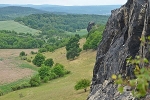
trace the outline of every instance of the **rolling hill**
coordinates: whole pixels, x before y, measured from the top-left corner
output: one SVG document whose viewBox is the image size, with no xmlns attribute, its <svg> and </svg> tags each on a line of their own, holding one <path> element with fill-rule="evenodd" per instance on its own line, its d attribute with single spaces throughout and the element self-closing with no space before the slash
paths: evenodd
<svg viewBox="0 0 150 100">
<path fill-rule="evenodd" d="M 36 9 L 30 7 L 26 7 L 14 6 L 9 6 L 5 7 L 0 7 L 0 20 L 8 20 L 13 19 L 17 17 L 26 16 L 32 14 L 37 14 L 46 13 L 46 11 L 44 11 Z"/>
<path fill-rule="evenodd" d="M 50 12 L 63 12 L 73 14 L 89 14 L 104 15 L 109 15 L 111 14 L 111 10 L 115 9 L 120 7 L 120 5 L 102 5 L 98 6 L 44 6 L 40 7 L 36 6 L 32 6 L 38 9 L 44 10 Z"/>
<path fill-rule="evenodd" d="M 64 47 L 59 49 L 58 49 L 54 52 L 48 52 L 43 54 L 47 57 L 45 58 L 53 58 L 53 59 L 55 63 L 59 63 L 64 65 L 66 69 L 71 71 L 71 74 L 69 74 L 64 77 L 53 80 L 43 84 L 41 86 L 33 88 L 28 88 L 12 92 L 7 94 L 3 96 L 0 96 L 0 100 L 85 100 L 87 97 L 89 92 L 87 92 L 85 94 L 84 90 L 75 91 L 74 88 L 74 86 L 79 79 L 85 78 L 90 80 L 92 76 L 92 70 L 94 65 L 95 59 L 96 51 L 91 50 L 87 51 L 82 51 L 80 56 L 76 59 L 72 61 L 68 61 L 66 58 L 66 51 Z M 84 42 L 85 44 L 85 39 L 81 39 L 80 43 L 81 45 L 79 46 L 83 46 Z M 18 96 L 22 93 L 22 97 Z M 30 55 L 29 57 L 31 57 Z M 89 87 L 88 90 L 89 91 Z"/>
<path fill-rule="evenodd" d="M 53 13 L 55 12 L 56 14 L 56 12 L 60 14 L 66 14 L 64 13 L 75 14 L 89 14 L 104 15 L 110 15 L 111 11 L 112 10 L 120 7 L 122 5 L 105 5 L 89 6 L 67 6 L 51 5 L 14 5 L 13 6 L 28 7 L 41 10 L 49 12 L 53 12 Z M 12 5 L 6 4 L 2 4 L 4 5 L 0 5 L 0 7 L 5 7 L 12 6 Z"/>
</svg>

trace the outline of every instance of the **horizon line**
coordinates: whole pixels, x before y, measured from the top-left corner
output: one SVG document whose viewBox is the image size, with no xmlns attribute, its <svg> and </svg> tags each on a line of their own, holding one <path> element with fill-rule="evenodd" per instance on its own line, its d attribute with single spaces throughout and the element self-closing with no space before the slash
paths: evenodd
<svg viewBox="0 0 150 100">
<path fill-rule="evenodd" d="M 53 6 L 106 6 L 115 5 L 113 6 L 117 5 L 115 6 L 119 5 L 119 6 L 124 4 L 110 4 L 104 5 L 106 4 L 102 5 L 61 5 L 49 4 L 0 4 L 1 5 L 31 5 L 38 6 L 42 5 Z"/>
</svg>

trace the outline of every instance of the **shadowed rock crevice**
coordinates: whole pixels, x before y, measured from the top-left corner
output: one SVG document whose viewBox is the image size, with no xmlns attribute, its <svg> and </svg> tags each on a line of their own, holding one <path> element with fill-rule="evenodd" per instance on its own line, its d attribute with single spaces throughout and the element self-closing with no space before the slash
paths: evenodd
<svg viewBox="0 0 150 100">
<path fill-rule="evenodd" d="M 128 91 L 122 94 L 119 94 L 117 90 L 117 86 L 112 83 L 111 76 L 113 74 L 120 74 L 123 76 L 129 76 L 132 78 L 134 77 L 133 73 L 134 67 L 130 66 L 126 66 L 126 59 L 131 56 L 134 58 L 137 55 L 148 58 L 150 61 L 150 55 L 149 50 L 150 46 L 148 45 L 143 46 L 145 47 L 140 46 L 141 42 L 140 40 L 141 36 L 149 36 L 150 34 L 150 16 L 149 9 L 150 11 L 149 5 L 150 1 L 148 0 L 128 0 L 127 3 L 120 8 L 118 9 L 112 10 L 112 13 L 106 25 L 106 27 L 103 33 L 103 38 L 101 42 L 98 47 L 95 66 L 94 66 L 92 82 L 91 87 L 91 91 L 88 100 L 135 100 L 132 96 L 130 91 Z M 148 96 L 145 98 L 143 98 L 143 100 L 147 100 Z"/>
</svg>

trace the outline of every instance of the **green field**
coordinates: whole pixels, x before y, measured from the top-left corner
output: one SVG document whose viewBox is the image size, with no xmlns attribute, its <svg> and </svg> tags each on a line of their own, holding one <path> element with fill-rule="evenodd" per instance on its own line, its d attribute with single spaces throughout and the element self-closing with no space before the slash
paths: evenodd
<svg viewBox="0 0 150 100">
<path fill-rule="evenodd" d="M 8 30 L 15 31 L 19 33 L 24 33 L 24 32 L 33 34 L 37 34 L 41 31 L 34 29 L 30 28 L 19 23 L 12 20 L 8 21 L 0 21 L 0 30 Z"/>
<path fill-rule="evenodd" d="M 53 58 L 54 62 L 56 63 L 60 63 L 64 65 L 66 69 L 71 71 L 71 74 L 69 74 L 64 77 L 53 80 L 43 84 L 41 86 L 33 88 L 28 88 L 12 92 L 0 97 L 0 100 L 86 100 L 87 97 L 89 93 L 89 87 L 88 90 L 85 94 L 84 90 L 80 90 L 78 91 L 74 90 L 74 87 L 77 81 L 84 78 L 91 80 L 92 78 L 93 67 L 95 62 L 96 51 L 91 50 L 87 51 L 82 51 L 80 56 L 76 59 L 72 61 L 68 61 L 66 58 L 66 51 L 64 47 L 59 49 L 52 53 L 51 51 L 43 54 L 47 57 L 45 58 Z M 80 40 L 81 46 L 82 46 L 85 41 L 85 39 Z M 28 56 L 31 57 L 31 56 L 32 55 Z"/>
<path fill-rule="evenodd" d="M 81 29 L 80 31 L 72 32 L 66 32 L 66 34 L 71 35 L 79 34 L 81 36 L 87 35 L 88 33 L 86 29 Z"/>
</svg>

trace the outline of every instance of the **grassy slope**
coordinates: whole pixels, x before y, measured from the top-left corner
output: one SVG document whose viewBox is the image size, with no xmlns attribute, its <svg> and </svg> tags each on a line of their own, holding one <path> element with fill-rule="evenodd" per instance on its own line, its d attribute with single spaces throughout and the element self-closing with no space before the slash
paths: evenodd
<svg viewBox="0 0 150 100">
<path fill-rule="evenodd" d="M 74 85 L 77 83 L 75 82 L 83 78 L 86 78 L 91 80 L 92 76 L 92 72 L 95 61 L 95 59 L 96 51 L 88 50 L 90 51 L 82 51 L 81 55 L 78 58 L 78 59 L 71 61 L 66 60 L 65 53 L 65 48 L 62 48 L 57 50 L 53 53 L 45 53 L 45 56 L 48 58 L 53 58 L 55 63 L 60 63 L 66 66 L 66 69 L 71 71 L 71 74 L 68 75 L 64 77 L 54 80 L 51 81 L 41 85 L 43 86 L 33 88 L 29 88 L 13 92 L 12 92 L 1 97 L 0 96 L 0 100 L 85 100 L 87 97 L 89 93 L 89 92 L 84 93 L 84 90 L 75 91 L 74 89 Z M 85 39 L 83 39 L 82 38 L 81 43 L 82 45 L 85 41 Z M 22 93 L 23 97 L 18 96 Z"/>
<path fill-rule="evenodd" d="M 0 21 L 0 30 L 9 30 L 13 31 L 13 30 L 19 33 L 24 33 L 24 32 L 33 34 L 37 34 L 41 31 L 33 29 L 18 23 L 19 22 L 16 22 L 12 20 L 8 21 Z"/>
<path fill-rule="evenodd" d="M 81 29 L 80 31 L 74 32 L 66 32 L 66 34 L 71 35 L 79 34 L 81 36 L 88 34 L 86 29 Z"/>
</svg>

